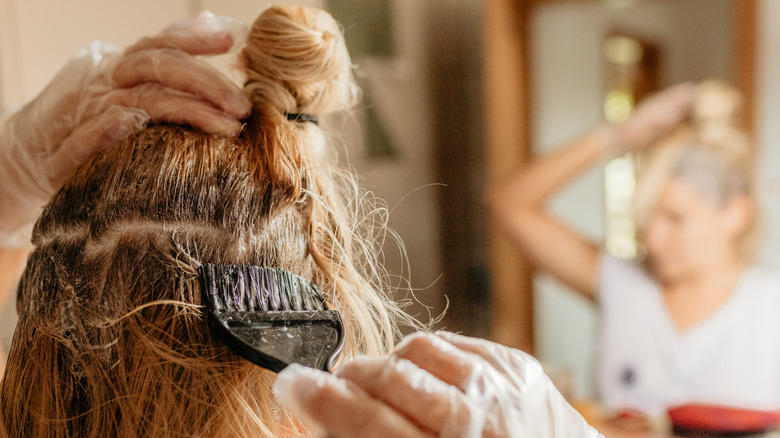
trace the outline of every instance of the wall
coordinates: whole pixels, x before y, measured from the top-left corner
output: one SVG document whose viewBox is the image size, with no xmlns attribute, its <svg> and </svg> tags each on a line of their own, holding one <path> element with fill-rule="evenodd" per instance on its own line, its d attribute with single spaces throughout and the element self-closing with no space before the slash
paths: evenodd
<svg viewBox="0 0 780 438">
<path fill-rule="evenodd" d="M 760 258 L 765 264 L 776 269 L 780 269 L 780 205 L 780 125 L 777 121 L 780 116 L 780 56 L 780 18 L 780 2 L 773 0 L 759 0 L 757 4 L 759 12 L 756 95 L 756 136 L 760 149 L 761 158 L 759 168 L 760 175 L 759 192 L 763 199 L 764 227 L 765 234 Z"/>
<path fill-rule="evenodd" d="M 427 85 L 431 98 L 430 128 L 433 132 L 432 145 L 432 162 L 435 181 L 443 185 L 437 189 L 438 214 L 440 231 L 438 238 L 441 262 L 440 288 L 446 293 L 448 307 L 442 323 L 447 329 L 473 336 L 489 337 L 491 311 L 488 272 L 488 251 L 487 216 L 483 198 L 486 175 L 484 138 L 482 60 L 483 51 L 481 26 L 484 22 L 481 3 L 473 0 L 427 0 L 427 31 L 423 40 L 427 48 L 428 81 Z"/>
<path fill-rule="evenodd" d="M 386 266 L 399 290 L 399 298 L 412 300 L 413 305 L 407 310 L 425 323 L 441 311 L 441 287 L 437 279 L 441 276 L 440 253 L 438 245 L 439 221 L 437 214 L 437 196 L 442 187 L 437 183 L 431 149 L 433 140 L 432 123 L 435 117 L 431 103 L 428 72 L 429 42 L 427 31 L 429 15 L 435 8 L 431 3 L 414 0 L 390 0 L 392 21 L 392 56 L 354 58 L 364 79 L 364 90 L 370 99 L 375 114 L 387 133 L 394 155 L 387 157 L 371 157 L 367 150 L 366 135 L 361 142 L 348 140 L 349 159 L 361 176 L 363 187 L 372 191 L 386 202 L 389 212 L 389 226 L 402 240 L 400 244 L 390 237 L 384 246 L 383 251 Z M 350 23 L 343 23 L 348 32 Z"/>
<path fill-rule="evenodd" d="M 658 44 L 662 52 L 661 82 L 668 85 L 685 80 L 698 80 L 712 77 L 730 79 L 731 44 L 729 0 L 657 0 L 640 2 L 621 1 L 605 2 L 552 2 L 536 7 L 533 14 L 531 35 L 532 127 L 533 154 L 544 154 L 554 149 L 563 141 L 600 122 L 602 96 L 605 80 L 600 46 L 604 35 L 617 28 Z M 596 346 L 597 314 L 594 306 L 547 275 L 535 275 L 536 344 L 538 357 L 554 372 L 567 369 L 574 373 L 574 396 L 594 395 L 593 382 Z M 584 236 L 596 242 L 603 242 L 604 207 L 602 174 L 598 165 L 571 184 L 552 200 L 550 209 Z"/>
</svg>

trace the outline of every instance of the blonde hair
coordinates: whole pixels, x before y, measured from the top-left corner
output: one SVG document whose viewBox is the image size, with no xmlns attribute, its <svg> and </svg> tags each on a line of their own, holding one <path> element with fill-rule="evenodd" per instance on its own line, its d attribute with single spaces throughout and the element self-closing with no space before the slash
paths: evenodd
<svg viewBox="0 0 780 438">
<path fill-rule="evenodd" d="M 32 252 L 18 292 L 19 318 L 0 395 L 2 421 L 9 436 L 41 437 L 172 436 L 239 436 L 272 437 L 299 436 L 305 429 L 280 406 L 270 391 L 276 375 L 236 356 L 210 334 L 206 324 L 197 273 L 200 263 L 253 264 L 285 268 L 318 284 L 330 306 L 341 313 L 346 333 L 345 356 L 388 353 L 398 336 L 396 323 L 411 321 L 385 294 L 386 276 L 376 257 L 378 241 L 384 229 L 384 215 L 326 153 L 323 133 L 315 124 L 289 120 L 284 114 L 306 112 L 322 115 L 352 107 L 359 95 L 339 26 L 326 12 L 306 7 L 271 7 L 255 23 L 242 57 L 248 76 L 246 88 L 254 106 L 243 133 L 236 139 L 215 138 L 180 126 L 153 126 L 108 150 L 82 166 L 48 206 L 35 226 Z"/>
<path fill-rule="evenodd" d="M 738 119 L 742 102 L 740 93 L 725 83 L 717 81 L 707 81 L 698 85 L 690 117 L 652 148 L 646 158 L 647 163 L 642 171 L 634 198 L 634 216 L 638 232 L 642 233 L 646 228 L 664 181 L 671 179 L 683 181 L 716 206 L 724 206 L 733 196 L 744 195 L 755 202 L 754 163 L 753 146 L 748 136 L 739 126 Z M 749 260 L 753 256 L 759 230 L 757 213 L 748 230 L 742 236 L 739 243 L 745 257 Z"/>
</svg>

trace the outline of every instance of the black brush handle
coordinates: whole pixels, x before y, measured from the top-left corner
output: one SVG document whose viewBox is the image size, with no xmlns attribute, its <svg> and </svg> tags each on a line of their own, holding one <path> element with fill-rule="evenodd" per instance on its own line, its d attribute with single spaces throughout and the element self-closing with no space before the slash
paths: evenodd
<svg viewBox="0 0 780 438">
<path fill-rule="evenodd" d="M 210 323 L 216 336 L 235 353 L 256 364 L 273 371 L 279 372 L 292 362 L 329 372 L 332 368 L 343 347 L 344 341 L 343 324 L 337 311 L 323 311 L 239 312 L 212 312 L 209 317 Z"/>
</svg>

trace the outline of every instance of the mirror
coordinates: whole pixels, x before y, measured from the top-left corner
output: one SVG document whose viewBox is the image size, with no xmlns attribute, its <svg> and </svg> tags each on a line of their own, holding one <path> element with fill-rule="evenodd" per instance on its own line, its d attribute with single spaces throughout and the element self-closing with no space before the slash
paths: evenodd
<svg viewBox="0 0 780 438">
<path fill-rule="evenodd" d="M 679 82 L 715 78 L 734 83 L 738 80 L 735 67 L 735 0 L 712 0 L 592 1 L 540 2 L 530 10 L 529 61 L 530 86 L 532 99 L 530 109 L 531 155 L 541 155 L 553 150 L 557 145 L 605 119 L 617 121 L 647 92 Z M 595 395 L 595 386 L 598 320 L 597 307 L 577 296 L 548 275 L 535 274 L 533 278 L 536 356 L 556 369 L 568 369 L 573 377 L 569 395 L 576 397 L 591 397 Z M 633 254 L 628 239 L 633 235 L 628 208 L 633 183 L 631 161 L 619 160 L 592 169 L 559 193 L 549 205 L 555 215 L 595 242 L 606 243 L 606 250 L 616 255 L 631 258 Z"/>
<path fill-rule="evenodd" d="M 604 45 L 609 36 L 621 35 L 632 38 L 656 52 L 652 69 L 657 77 L 647 76 L 645 82 L 655 82 L 661 87 L 685 80 L 719 78 L 731 81 L 745 93 L 745 125 L 752 130 L 757 5 L 754 1 L 724 0 L 535 0 L 531 1 L 491 0 L 485 3 L 486 168 L 489 180 L 497 180 L 531 157 L 551 150 L 560 142 L 603 120 L 605 98 L 610 91 L 609 64 L 604 56 Z M 574 383 L 571 396 L 594 396 L 595 337 L 597 328 L 595 309 L 548 277 L 533 274 L 512 244 L 510 238 L 494 222 L 490 237 L 490 271 L 492 312 L 491 333 L 494 340 L 536 353 L 542 361 L 572 371 Z M 600 168 L 586 174 L 557 196 L 550 205 L 554 213 L 596 242 L 604 242 L 606 217 L 603 174 Z"/>
</svg>

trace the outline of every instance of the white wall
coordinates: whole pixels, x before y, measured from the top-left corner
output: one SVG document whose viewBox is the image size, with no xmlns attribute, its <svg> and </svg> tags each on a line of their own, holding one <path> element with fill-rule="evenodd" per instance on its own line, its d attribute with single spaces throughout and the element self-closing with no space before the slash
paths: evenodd
<svg viewBox="0 0 780 438">
<path fill-rule="evenodd" d="M 441 292 L 435 280 L 441 275 L 438 243 L 437 192 L 440 188 L 435 185 L 431 148 L 432 135 L 426 58 L 425 30 L 428 5 L 417 0 L 392 0 L 393 56 L 385 58 L 359 58 L 354 60 L 366 81 L 365 91 L 370 98 L 378 117 L 386 129 L 397 156 L 390 158 L 371 159 L 361 144 L 350 142 L 350 161 L 361 176 L 364 188 L 374 192 L 387 203 L 390 213 L 389 225 L 402 239 L 407 252 L 409 266 L 403 266 L 406 262 L 393 242 L 384 247 L 387 267 L 391 274 L 408 276 L 416 299 L 426 306 L 437 306 Z M 425 321 L 428 317 L 423 308 L 417 305 L 408 310 Z"/>
<path fill-rule="evenodd" d="M 757 140 L 760 147 L 760 192 L 763 198 L 765 238 L 761 250 L 761 259 L 766 265 L 780 270 L 780 124 L 777 120 L 780 116 L 780 25 L 780 2 L 773 0 L 759 0 L 758 5 L 759 10 L 758 53 L 756 92 L 756 116 Z"/>
<path fill-rule="evenodd" d="M 662 51 L 661 82 L 666 85 L 685 80 L 698 80 L 712 77 L 730 79 L 731 39 L 728 5 L 730 0 L 655 0 L 638 2 L 621 1 L 605 2 L 552 2 L 537 7 L 532 18 L 531 41 L 533 148 L 535 154 L 548 153 L 560 143 L 602 120 L 601 105 L 605 81 L 600 43 L 608 32 L 618 29 L 657 43 Z M 535 278 L 537 356 L 554 370 L 569 368 L 574 373 L 574 396 L 592 396 L 596 346 L 597 314 L 594 306 L 548 276 L 538 274 Z M 596 242 L 602 242 L 604 237 L 604 212 L 602 170 L 597 165 L 552 200 L 550 209 L 579 232 Z"/>
</svg>

